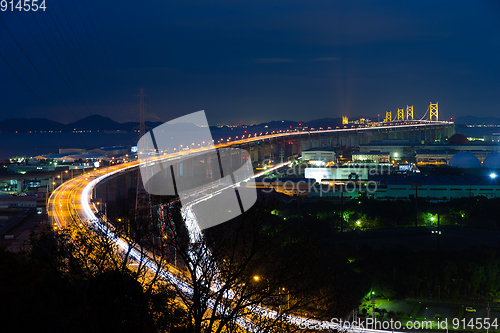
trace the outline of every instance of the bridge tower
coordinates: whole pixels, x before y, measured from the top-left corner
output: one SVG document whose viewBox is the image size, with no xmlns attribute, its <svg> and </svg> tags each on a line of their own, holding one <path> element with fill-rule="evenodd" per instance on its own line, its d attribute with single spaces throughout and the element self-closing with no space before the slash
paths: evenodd
<svg viewBox="0 0 500 333">
<path fill-rule="evenodd" d="M 392 112 L 390 111 L 386 111 L 386 116 L 384 120 L 384 122 L 391 122 L 392 120 Z"/>
<path fill-rule="evenodd" d="M 346 116 L 342 116 L 342 123 L 343 125 L 348 124 L 348 117 Z"/>
<path fill-rule="evenodd" d="M 404 116 L 404 109 L 400 108 L 399 107 L 397 113 L 398 121 L 404 121 L 405 117 Z"/>
<path fill-rule="evenodd" d="M 413 111 L 413 105 L 411 106 L 407 105 L 406 110 L 406 119 L 409 120 L 414 120 Z"/>
<path fill-rule="evenodd" d="M 439 117 L 438 118 L 439 113 L 438 108 L 438 103 L 433 104 L 431 101 L 429 108 L 430 113 L 429 116 L 429 120 L 433 120 L 438 121 Z"/>
</svg>

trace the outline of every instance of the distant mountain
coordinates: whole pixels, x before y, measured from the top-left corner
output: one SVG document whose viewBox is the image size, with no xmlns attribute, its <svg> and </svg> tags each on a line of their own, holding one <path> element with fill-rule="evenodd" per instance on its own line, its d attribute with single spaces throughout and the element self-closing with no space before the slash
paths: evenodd
<svg viewBox="0 0 500 333">
<path fill-rule="evenodd" d="M 286 129 L 291 127 L 294 128 L 298 126 L 299 122 L 286 120 L 282 120 L 280 121 L 272 121 L 256 125 L 256 127 L 262 128 L 266 128 L 279 129 Z"/>
<path fill-rule="evenodd" d="M 330 127 L 334 128 L 337 126 L 341 126 L 342 123 L 341 118 L 324 118 L 305 122 L 301 122 L 285 120 L 277 121 L 272 121 L 255 125 L 256 127 L 263 128 L 268 128 L 273 130 L 278 129 L 278 130 L 283 129 L 295 128 L 299 126 L 313 128 L 320 128 L 318 127 L 326 128 Z"/>
<path fill-rule="evenodd" d="M 139 124 L 138 122 L 125 122 L 127 123 L 120 124 L 123 126 L 124 130 L 131 131 L 133 131 L 138 128 Z M 152 122 L 146 121 L 145 123 L 146 131 L 148 131 L 164 123 L 162 122 Z"/>
<path fill-rule="evenodd" d="M 150 122 L 146 121 L 145 123 L 146 129 L 147 130 L 153 129 L 154 128 L 164 123 L 165 122 Z M 132 129 L 139 126 L 139 123 L 137 122 L 133 122 L 129 124 L 131 124 L 133 125 Z"/>
<path fill-rule="evenodd" d="M 13 118 L 0 121 L 0 132 L 11 132 L 13 133 L 18 132 L 26 132 L 55 131 L 64 131 L 66 126 L 58 122 L 49 120 L 44 118 Z"/>
<path fill-rule="evenodd" d="M 464 117 L 459 117 L 453 120 L 457 124 L 476 125 L 482 124 L 495 125 L 500 124 L 500 118 L 494 117 L 486 117 L 466 116 L 462 116 Z"/>
<path fill-rule="evenodd" d="M 77 121 L 66 125 L 67 129 L 71 131 L 73 130 L 84 131 L 89 130 L 93 131 L 104 130 L 125 130 L 123 124 L 116 122 L 109 118 L 99 115 L 93 115 L 86 117 Z"/>
<path fill-rule="evenodd" d="M 306 126 L 314 128 L 320 128 L 318 127 L 327 128 L 329 127 L 334 128 L 337 126 L 341 126 L 342 124 L 342 119 L 340 118 L 324 118 L 322 119 L 315 120 L 307 122 L 306 121 Z"/>
<path fill-rule="evenodd" d="M 133 122 L 119 123 L 107 117 L 99 115 L 91 115 L 79 120 L 65 125 L 58 122 L 42 118 L 13 118 L 0 121 L 0 132 L 22 133 L 60 131 L 64 132 L 79 131 L 124 131 L 131 132 L 137 129 L 140 124 L 137 122 Z M 277 120 L 255 125 L 249 125 L 249 127 L 270 130 L 284 130 L 300 126 L 312 128 L 334 128 L 341 125 L 341 118 L 325 118 L 306 122 L 301 122 L 286 120 Z M 162 122 L 145 122 L 146 130 L 152 129 L 164 123 Z M 176 131 L 185 129 L 181 125 L 176 125 L 171 129 Z M 211 130 L 220 130 L 221 128 L 213 126 Z"/>
<path fill-rule="evenodd" d="M 139 126 L 138 122 L 119 123 L 107 117 L 99 115 L 92 115 L 66 125 L 58 122 L 49 120 L 44 118 L 13 118 L 0 121 L 0 132 L 20 133 L 39 132 L 56 132 L 60 131 L 64 132 L 79 131 L 124 131 L 131 132 Z M 145 122 L 146 128 L 148 130 L 156 127 L 162 124 L 164 122 Z"/>
</svg>

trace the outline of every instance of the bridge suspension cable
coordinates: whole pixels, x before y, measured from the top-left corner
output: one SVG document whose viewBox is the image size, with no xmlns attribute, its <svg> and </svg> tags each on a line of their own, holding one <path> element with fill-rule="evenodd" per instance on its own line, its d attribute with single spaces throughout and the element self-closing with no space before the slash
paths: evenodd
<svg viewBox="0 0 500 333">
<path fill-rule="evenodd" d="M 429 107 L 431 106 L 429 106 L 426 111 L 424 115 L 418 120 L 420 121 L 424 120 L 424 119 L 427 115 L 429 111 Z"/>
</svg>

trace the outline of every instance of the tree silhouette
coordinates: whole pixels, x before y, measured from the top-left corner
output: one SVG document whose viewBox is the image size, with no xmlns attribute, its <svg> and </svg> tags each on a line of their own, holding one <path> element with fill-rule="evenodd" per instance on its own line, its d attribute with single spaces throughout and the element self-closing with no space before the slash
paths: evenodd
<svg viewBox="0 0 500 333">
<path fill-rule="evenodd" d="M 327 312 L 318 305 L 331 294 L 323 280 L 316 277 L 315 259 L 311 251 L 307 250 L 309 242 L 286 228 L 281 219 L 271 214 L 272 208 L 257 206 L 241 216 L 231 221 L 206 230 L 198 239 L 193 240 L 186 229 L 178 204 L 165 205 L 165 234 L 170 235 L 169 241 L 175 249 L 180 260 L 179 267 L 186 271 L 187 282 L 192 288 L 192 293 L 177 285 L 173 285 L 179 298 L 181 298 L 193 320 L 195 332 L 234 332 L 242 330 L 236 324 L 251 326 L 261 332 L 279 331 L 290 332 L 298 330 L 298 326 L 291 325 L 285 318 L 290 314 L 299 314 L 305 317 L 321 317 Z"/>
</svg>

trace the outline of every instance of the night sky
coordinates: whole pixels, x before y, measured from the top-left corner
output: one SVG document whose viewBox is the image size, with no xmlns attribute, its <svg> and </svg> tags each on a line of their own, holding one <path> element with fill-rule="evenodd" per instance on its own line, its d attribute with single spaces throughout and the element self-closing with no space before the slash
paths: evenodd
<svg viewBox="0 0 500 333">
<path fill-rule="evenodd" d="M 500 2 L 492 0 L 458 1 L 237 1 L 148 1 L 46 0 L 46 12 L 0 12 L 0 120 L 12 117 L 44 117 L 66 123 L 94 114 L 100 114 L 121 122 L 137 120 L 134 95 L 141 86 L 148 90 L 151 119 L 166 121 L 204 108 L 210 124 L 250 123 L 284 119 L 301 121 L 345 115 L 372 117 L 413 104 L 415 116 L 421 118 L 431 101 L 439 103 L 442 119 L 468 115 L 500 117 Z"/>
</svg>

